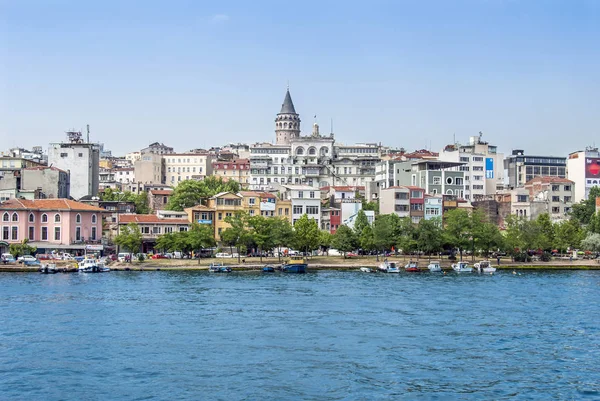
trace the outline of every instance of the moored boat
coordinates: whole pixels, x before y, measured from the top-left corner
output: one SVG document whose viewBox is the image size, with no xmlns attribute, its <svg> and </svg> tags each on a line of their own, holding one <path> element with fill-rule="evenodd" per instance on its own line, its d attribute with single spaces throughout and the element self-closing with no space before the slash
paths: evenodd
<svg viewBox="0 0 600 401">
<path fill-rule="evenodd" d="M 288 273 L 306 273 L 307 267 L 307 263 L 305 259 L 301 256 L 293 256 L 287 261 L 281 265 L 281 271 Z"/>
<path fill-rule="evenodd" d="M 230 267 L 226 266 L 221 263 L 212 263 L 209 267 L 209 273 L 229 273 L 233 270 Z"/>
<path fill-rule="evenodd" d="M 420 270 L 418 266 L 418 262 L 414 261 L 409 261 L 408 264 L 405 265 L 405 271 L 408 272 L 420 272 Z"/>
<path fill-rule="evenodd" d="M 262 270 L 263 273 L 270 273 L 275 272 L 275 268 L 274 267 L 270 265 L 267 265 L 263 267 Z"/>
<path fill-rule="evenodd" d="M 496 268 L 491 265 L 490 261 L 486 260 L 484 260 L 474 264 L 475 269 L 480 273 L 492 273 L 496 272 Z"/>
<path fill-rule="evenodd" d="M 400 269 L 396 263 L 397 262 L 389 262 L 386 260 L 381 264 L 379 265 L 378 269 L 381 271 L 388 273 L 399 273 Z"/>
<path fill-rule="evenodd" d="M 85 273 L 98 273 L 109 272 L 110 270 L 103 262 L 97 259 L 87 258 L 81 261 L 78 265 L 78 271 Z"/>
<path fill-rule="evenodd" d="M 432 272 L 440 272 L 442 271 L 440 262 L 438 261 L 431 261 L 428 266 L 429 271 Z"/>
<path fill-rule="evenodd" d="M 473 270 L 468 264 L 467 262 L 458 262 L 452 265 L 452 269 L 457 272 L 472 272 Z"/>
<path fill-rule="evenodd" d="M 371 273 L 374 271 L 369 267 L 361 267 L 360 270 L 362 272 L 367 273 Z"/>
<path fill-rule="evenodd" d="M 55 264 L 44 264 L 39 270 L 41 274 L 54 274 L 58 272 L 58 271 Z"/>
</svg>

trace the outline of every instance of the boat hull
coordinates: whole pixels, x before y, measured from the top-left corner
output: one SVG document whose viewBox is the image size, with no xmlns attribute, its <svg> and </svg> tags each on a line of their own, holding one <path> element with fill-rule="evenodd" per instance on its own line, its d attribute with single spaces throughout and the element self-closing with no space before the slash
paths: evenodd
<svg viewBox="0 0 600 401">
<path fill-rule="evenodd" d="M 307 265 L 308 264 L 286 264 L 288 265 L 283 265 L 281 268 L 282 271 L 286 273 L 300 273 L 298 274 L 306 273 Z"/>
</svg>

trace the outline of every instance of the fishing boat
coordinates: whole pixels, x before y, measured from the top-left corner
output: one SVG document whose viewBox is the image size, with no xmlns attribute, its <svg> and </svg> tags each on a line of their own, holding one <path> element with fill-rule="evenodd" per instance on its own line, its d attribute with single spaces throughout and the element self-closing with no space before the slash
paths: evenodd
<svg viewBox="0 0 600 401">
<path fill-rule="evenodd" d="M 209 267 L 209 273 L 229 273 L 233 270 L 230 267 L 226 266 L 221 263 L 212 263 Z"/>
<path fill-rule="evenodd" d="M 442 271 L 440 261 L 431 261 L 428 266 L 429 271 L 432 272 L 440 272 Z"/>
<path fill-rule="evenodd" d="M 275 268 L 274 267 L 270 265 L 267 265 L 263 267 L 262 270 L 263 273 L 270 273 L 275 272 Z"/>
<path fill-rule="evenodd" d="M 386 260 L 381 264 L 379 265 L 378 269 L 381 271 L 388 273 L 399 273 L 400 270 L 396 263 L 397 262 L 389 262 Z"/>
<path fill-rule="evenodd" d="M 281 271 L 288 273 L 306 273 L 307 265 L 308 265 L 304 257 L 300 256 L 291 256 L 290 259 L 280 266 Z"/>
<path fill-rule="evenodd" d="M 362 272 L 367 273 L 371 273 L 374 271 L 369 267 L 361 267 L 360 270 Z"/>
<path fill-rule="evenodd" d="M 490 261 L 486 260 L 484 260 L 477 263 L 475 263 L 474 266 L 479 273 L 492 273 L 496 272 L 496 268 L 491 265 Z"/>
<path fill-rule="evenodd" d="M 103 262 L 97 259 L 89 258 L 84 258 L 78 265 L 78 271 L 85 273 L 98 273 L 109 272 L 110 270 Z"/>
<path fill-rule="evenodd" d="M 404 267 L 406 272 L 420 272 L 420 270 L 418 266 L 418 262 L 414 261 L 410 261 Z"/>
<path fill-rule="evenodd" d="M 59 270 L 57 269 L 55 264 L 44 264 L 39 270 L 41 274 L 54 274 L 58 272 Z"/>
<path fill-rule="evenodd" d="M 458 262 L 452 265 L 452 269 L 457 272 L 471 272 L 474 270 L 470 267 L 469 267 L 467 262 Z"/>
</svg>

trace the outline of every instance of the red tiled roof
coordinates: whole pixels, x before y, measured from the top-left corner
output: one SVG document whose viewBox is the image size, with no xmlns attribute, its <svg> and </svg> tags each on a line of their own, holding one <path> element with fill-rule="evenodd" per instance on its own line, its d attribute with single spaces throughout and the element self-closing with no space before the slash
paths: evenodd
<svg viewBox="0 0 600 401">
<path fill-rule="evenodd" d="M 150 194 L 155 195 L 171 195 L 173 194 L 173 190 L 149 190 Z"/>
<path fill-rule="evenodd" d="M 10 199 L 0 204 L 0 210 L 62 210 L 104 212 L 107 210 L 84 203 L 66 199 L 38 199 L 34 200 L 16 199 Z"/>
<path fill-rule="evenodd" d="M 119 224 L 140 223 L 166 224 L 191 224 L 187 219 L 171 218 L 160 218 L 156 215 L 152 214 L 124 214 L 119 216 Z"/>
<path fill-rule="evenodd" d="M 53 171 L 57 171 L 61 172 L 66 173 L 66 171 L 53 166 L 36 166 L 32 167 L 28 167 L 23 170 L 44 170 L 49 169 Z"/>
<path fill-rule="evenodd" d="M 331 189 L 342 192 L 347 191 L 352 191 L 363 190 L 366 188 L 363 186 L 328 186 L 320 188 L 321 191 L 327 191 Z"/>
<path fill-rule="evenodd" d="M 559 177 L 549 176 L 539 176 L 533 178 L 525 183 L 525 185 L 531 185 L 535 183 L 557 183 L 570 184 L 574 184 L 574 182 L 568 179 Z"/>
<path fill-rule="evenodd" d="M 414 186 L 393 186 L 383 189 L 405 189 L 423 191 L 423 192 L 426 191 L 422 188 Z"/>
</svg>

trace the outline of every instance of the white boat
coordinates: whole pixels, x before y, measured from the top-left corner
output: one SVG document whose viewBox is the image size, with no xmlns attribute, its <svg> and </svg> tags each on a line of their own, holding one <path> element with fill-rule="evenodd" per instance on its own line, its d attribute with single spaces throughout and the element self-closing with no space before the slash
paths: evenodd
<svg viewBox="0 0 600 401">
<path fill-rule="evenodd" d="M 408 264 L 406 264 L 404 268 L 406 272 L 420 272 L 420 270 L 418 266 L 418 262 L 414 261 L 409 261 Z"/>
<path fill-rule="evenodd" d="M 383 262 L 383 263 L 379 265 L 378 269 L 381 271 L 388 273 L 399 273 L 400 269 L 395 262 L 388 262 L 387 260 Z"/>
<path fill-rule="evenodd" d="M 367 273 L 371 273 L 374 271 L 371 268 L 367 267 L 361 267 L 360 270 L 362 272 Z"/>
<path fill-rule="evenodd" d="M 491 265 L 490 261 L 486 260 L 474 264 L 475 269 L 480 273 L 492 273 L 496 272 L 497 269 Z"/>
<path fill-rule="evenodd" d="M 457 262 L 457 263 L 452 265 L 453 270 L 457 272 L 471 272 L 474 270 L 470 267 L 469 267 L 467 262 Z"/>
<path fill-rule="evenodd" d="M 229 273 L 233 270 L 230 267 L 226 266 L 221 263 L 212 263 L 209 267 L 209 273 Z"/>
<path fill-rule="evenodd" d="M 440 272 L 442 271 L 441 266 L 439 261 L 431 261 L 428 266 L 429 271 L 432 272 Z"/>
<path fill-rule="evenodd" d="M 45 274 L 54 274 L 58 272 L 59 271 L 56 267 L 56 264 L 52 264 L 48 263 L 49 264 L 45 264 L 39 269 L 40 273 Z"/>
<path fill-rule="evenodd" d="M 89 273 L 96 273 L 109 272 L 111 269 L 105 266 L 104 262 L 96 259 L 86 258 L 79 263 L 78 268 L 78 272 Z"/>
</svg>

